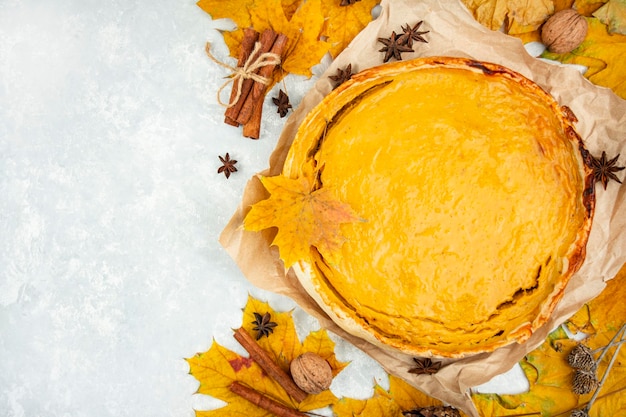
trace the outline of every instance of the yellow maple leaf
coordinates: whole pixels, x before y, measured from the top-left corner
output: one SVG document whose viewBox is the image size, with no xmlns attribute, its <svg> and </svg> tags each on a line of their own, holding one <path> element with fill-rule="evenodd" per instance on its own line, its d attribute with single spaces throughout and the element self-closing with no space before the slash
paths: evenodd
<svg viewBox="0 0 626 417">
<path fill-rule="evenodd" d="M 389 390 L 386 390 L 377 384 L 374 387 L 374 394 L 369 398 L 363 399 L 341 398 L 337 403 L 332 406 L 335 417 L 343 417 L 362 416 L 364 417 L 375 416 L 387 417 L 402 416 L 403 412 L 433 406 L 441 406 L 445 404 L 441 401 L 429 396 L 396 376 L 389 375 Z M 463 412 L 459 410 L 461 417 L 466 416 Z"/>
<path fill-rule="evenodd" d="M 565 360 L 566 353 L 573 348 L 575 342 L 567 339 L 567 335 L 560 327 L 538 348 L 528 354 L 520 363 L 521 367 L 529 381 L 530 387 L 528 392 L 514 395 L 480 394 L 472 394 L 472 400 L 481 415 L 509 416 L 523 414 L 547 416 L 552 416 L 564 413 L 575 408 L 578 403 L 578 396 L 571 392 L 571 381 L 574 373 Z"/>
<path fill-rule="evenodd" d="M 506 33 L 513 34 L 528 32 L 535 30 L 554 12 L 554 3 L 550 0 L 530 0 L 526 1 L 514 0 L 462 0 L 465 5 L 473 14 L 476 20 L 485 26 L 493 30 L 498 30 L 503 27 Z"/>
<path fill-rule="evenodd" d="M 305 400 L 299 403 L 295 402 L 276 381 L 270 377 L 251 359 L 233 352 L 214 341 L 209 350 L 186 359 L 189 365 L 190 372 L 200 383 L 197 393 L 212 396 L 228 403 L 225 407 L 214 410 L 196 411 L 196 417 L 202 417 L 232 415 L 240 415 L 248 417 L 267 417 L 268 412 L 245 400 L 230 391 L 229 387 L 232 382 L 238 381 L 288 406 L 303 412 L 319 409 L 335 403 L 337 399 L 329 389 L 319 394 L 307 396 Z M 324 358 L 330 365 L 334 376 L 344 369 L 347 364 L 338 361 L 334 353 L 334 344 L 325 330 L 310 333 L 302 344 L 297 336 L 291 312 L 276 312 L 269 305 L 250 296 L 244 310 L 242 327 L 254 336 L 254 313 L 264 314 L 269 313 L 272 321 L 277 324 L 269 336 L 260 338 L 257 342 L 276 362 L 283 370 L 288 371 L 290 361 L 304 352 L 313 352 Z"/>
<path fill-rule="evenodd" d="M 567 355 L 578 342 L 569 338 L 562 328 L 557 328 L 541 346 L 528 354 L 520 364 L 530 384 L 529 392 L 515 395 L 475 394 L 471 397 L 475 405 L 482 415 L 510 416 L 533 413 L 544 416 L 568 415 L 574 409 L 584 407 L 594 394 L 577 395 L 572 392 L 573 367 L 568 366 Z M 626 299 L 626 267 L 624 267 L 615 278 L 609 281 L 606 288 L 600 295 L 580 309 L 567 323 L 568 328 L 573 331 L 583 330 L 590 335 L 583 343 L 593 350 L 605 347 L 618 330 L 626 321 L 626 308 L 623 303 L 614 301 Z M 626 387 L 626 349 L 621 349 L 618 357 L 589 412 L 590 417 L 614 416 L 626 412 L 626 395 L 622 395 Z M 611 355 L 607 354 L 598 365 L 597 373 L 600 378 L 606 370 Z"/>
<path fill-rule="evenodd" d="M 238 57 L 240 47 L 243 37 L 243 29 L 249 27 L 261 32 L 266 29 L 271 29 L 288 37 L 288 42 L 283 55 L 282 70 L 274 72 L 274 80 L 270 87 L 288 73 L 311 76 L 311 67 L 318 64 L 324 55 L 329 51 L 331 44 L 321 39 L 322 32 L 326 18 L 322 12 L 321 0 L 230 0 L 226 1 L 218 0 L 201 0 L 196 4 L 215 19 L 222 18 L 230 18 L 237 26 L 236 30 L 223 33 L 225 42 L 229 49 L 231 56 Z"/>
<path fill-rule="evenodd" d="M 319 63 L 324 55 L 330 48 L 330 43 L 320 40 L 320 36 L 324 23 L 324 17 L 322 13 L 320 0 L 309 0 L 300 5 L 291 18 L 287 19 L 280 0 L 264 0 L 256 3 L 250 10 L 252 25 L 255 30 L 260 31 L 270 28 L 279 33 L 286 35 L 289 39 L 281 66 L 286 72 L 300 75 L 311 76 L 311 67 Z"/>
<path fill-rule="evenodd" d="M 371 10 L 380 2 L 377 0 L 362 0 L 347 6 L 340 6 L 341 1 L 335 0 L 322 0 L 322 9 L 323 13 L 326 18 L 324 27 L 322 34 L 332 46 L 330 52 L 334 59 L 352 40 L 366 25 L 372 21 L 372 17 Z"/>
<path fill-rule="evenodd" d="M 244 219 L 244 230 L 259 231 L 276 226 L 278 230 L 272 244 L 279 247 L 280 257 L 288 268 L 300 260 L 309 260 L 311 247 L 315 247 L 330 263 L 338 263 L 344 239 L 340 229 L 341 224 L 359 220 L 348 204 L 338 201 L 331 190 L 327 187 L 315 190 L 307 177 L 292 179 L 284 176 L 266 177 L 261 176 L 260 180 L 270 194 L 270 198 L 255 203 Z"/>
<path fill-rule="evenodd" d="M 547 51 L 542 54 L 543 58 L 555 60 L 568 64 L 579 64 L 589 67 L 584 76 L 594 84 L 610 88 L 619 96 L 626 99 L 626 61 L 624 57 L 626 53 L 626 35 L 614 34 L 609 34 L 605 25 L 596 18 L 587 18 L 589 28 L 587 36 L 581 45 L 570 53 L 562 54 L 555 54 Z"/>
<path fill-rule="evenodd" d="M 378 395 L 371 398 L 363 400 L 348 398 L 342 398 L 333 407 L 334 416 L 339 417 L 403 417 L 402 410 L 396 402 L 387 397 Z"/>
</svg>

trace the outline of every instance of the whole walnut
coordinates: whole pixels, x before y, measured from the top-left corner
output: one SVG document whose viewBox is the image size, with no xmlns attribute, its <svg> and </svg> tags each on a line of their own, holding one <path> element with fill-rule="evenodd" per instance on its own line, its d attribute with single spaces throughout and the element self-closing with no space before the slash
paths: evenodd
<svg viewBox="0 0 626 417">
<path fill-rule="evenodd" d="M 586 36 L 588 28 L 587 20 L 574 9 L 567 9 L 554 13 L 543 25 L 541 31 L 541 37 L 542 41 L 551 52 L 560 54 L 569 52 L 576 48 L 582 43 Z"/>
<path fill-rule="evenodd" d="M 304 391 L 310 394 L 317 394 L 329 388 L 332 382 L 333 377 L 331 368 L 327 361 L 318 355 L 311 352 L 306 352 L 293 360 L 290 365 L 290 369 L 291 375 L 295 383 Z"/>
</svg>

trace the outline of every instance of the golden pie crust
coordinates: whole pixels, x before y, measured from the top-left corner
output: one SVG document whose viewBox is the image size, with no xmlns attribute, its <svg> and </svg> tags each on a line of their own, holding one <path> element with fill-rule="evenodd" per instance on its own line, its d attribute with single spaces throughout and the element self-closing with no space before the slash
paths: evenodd
<svg viewBox="0 0 626 417">
<path fill-rule="evenodd" d="M 450 57 L 433 57 L 388 64 L 361 72 L 329 94 L 301 123 L 282 170 L 291 179 L 314 172 L 315 188 L 327 187 L 336 199 L 350 205 L 362 221 L 340 226 L 345 239 L 339 263 L 332 264 L 311 247 L 312 261 L 300 261 L 293 267 L 303 287 L 335 322 L 346 331 L 379 346 L 413 355 L 455 357 L 487 351 L 526 339 L 546 322 L 561 297 L 568 281 L 583 262 L 595 204 L 589 156 L 573 126 L 574 114 L 533 82 L 510 69 L 490 63 Z"/>
</svg>

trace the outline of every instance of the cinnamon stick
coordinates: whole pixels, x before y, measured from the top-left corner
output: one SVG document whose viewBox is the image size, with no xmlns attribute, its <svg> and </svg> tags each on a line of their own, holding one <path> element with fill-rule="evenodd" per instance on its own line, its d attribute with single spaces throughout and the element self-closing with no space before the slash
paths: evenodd
<svg viewBox="0 0 626 417">
<path fill-rule="evenodd" d="M 266 92 L 267 86 L 261 83 L 253 83 L 252 89 L 244 101 L 243 106 L 236 119 L 238 123 L 245 124 L 249 121 L 256 107 L 261 106 Z M 288 38 L 282 34 L 278 34 L 269 52 L 281 56 L 287 44 Z M 263 77 L 269 78 L 274 70 L 276 65 L 268 65 L 259 69 L 258 74 Z"/>
<path fill-rule="evenodd" d="M 263 98 L 256 106 L 249 120 L 244 124 L 243 129 L 243 136 L 248 138 L 255 139 L 259 139 L 261 126 L 263 106 Z"/>
<path fill-rule="evenodd" d="M 251 28 L 244 28 L 244 37 L 240 47 L 237 65 L 238 67 L 242 67 L 245 63 L 253 50 L 255 44 L 259 37 L 259 33 Z M 231 92 L 229 103 L 232 103 L 237 95 L 238 89 L 238 84 L 234 82 Z M 232 117 L 225 116 L 224 122 L 230 125 L 235 126 L 240 126 Z"/>
<path fill-rule="evenodd" d="M 251 79 L 245 79 L 241 86 L 241 94 L 239 99 L 235 105 L 227 109 L 224 116 L 237 121 L 240 112 L 255 82 Z M 266 29 L 260 34 L 258 41 L 262 44 L 259 52 L 254 56 L 250 58 L 254 60 L 263 53 L 269 52 L 277 36 L 277 35 L 272 29 Z"/>
<path fill-rule="evenodd" d="M 234 393 L 249 401 L 259 407 L 279 417 L 308 417 L 307 415 L 299 411 L 286 406 L 253 389 L 246 386 L 236 381 L 234 381 L 228 388 Z"/>
<path fill-rule="evenodd" d="M 309 395 L 299 388 L 288 374 L 274 362 L 267 352 L 265 352 L 245 329 L 241 328 L 235 330 L 234 337 L 244 348 L 255 362 L 287 392 L 287 394 L 298 402 L 301 402 Z"/>
</svg>

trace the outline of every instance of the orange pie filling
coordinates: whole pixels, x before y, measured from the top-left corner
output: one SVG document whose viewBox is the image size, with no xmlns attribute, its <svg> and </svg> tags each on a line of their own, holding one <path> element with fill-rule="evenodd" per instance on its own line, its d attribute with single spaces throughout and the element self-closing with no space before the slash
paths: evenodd
<svg viewBox="0 0 626 417">
<path fill-rule="evenodd" d="M 344 330 L 379 345 L 414 354 L 456 357 L 491 350 L 515 341 L 522 342 L 546 321 L 562 294 L 566 283 L 582 262 L 593 210 L 593 198 L 581 140 L 571 127 L 573 116 L 544 91 L 520 75 L 502 67 L 460 59 L 440 58 L 409 61 L 367 70 L 326 97 L 303 121 L 286 160 L 283 174 L 294 178 L 314 172 L 316 186 L 330 189 L 337 200 L 348 203 L 363 221 L 341 225 L 344 242 L 340 261 L 333 265 L 311 247 L 313 261 L 300 261 L 294 269 L 305 289 Z"/>
</svg>

